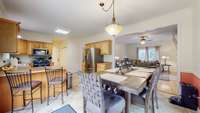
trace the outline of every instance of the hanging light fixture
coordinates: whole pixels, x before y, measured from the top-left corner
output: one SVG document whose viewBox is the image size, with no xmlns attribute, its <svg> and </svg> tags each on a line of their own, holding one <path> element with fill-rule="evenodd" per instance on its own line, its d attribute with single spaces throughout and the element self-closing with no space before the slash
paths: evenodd
<svg viewBox="0 0 200 113">
<path fill-rule="evenodd" d="M 140 39 L 141 37 L 140 42 L 141 46 L 142 45 L 146 44 L 146 41 L 145 36 L 141 36 Z"/>
<path fill-rule="evenodd" d="M 141 39 L 140 42 L 141 45 L 147 44 L 146 43 L 145 39 Z"/>
<path fill-rule="evenodd" d="M 104 2 L 100 2 L 99 5 L 102 7 L 103 11 L 107 12 L 112 8 L 113 9 L 112 22 L 111 24 L 105 27 L 106 32 L 110 35 L 115 36 L 117 36 L 121 31 L 122 33 L 123 27 L 119 24 L 117 23 L 115 15 L 115 0 L 112 0 L 112 2 L 110 6 L 109 5 L 108 9 L 105 9 L 104 5 L 105 6 Z"/>
</svg>

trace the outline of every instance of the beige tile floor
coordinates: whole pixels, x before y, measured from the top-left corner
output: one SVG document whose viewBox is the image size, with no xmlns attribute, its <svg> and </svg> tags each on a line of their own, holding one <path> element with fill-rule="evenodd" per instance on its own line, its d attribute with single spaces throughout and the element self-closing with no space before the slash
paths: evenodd
<svg viewBox="0 0 200 113">
<path fill-rule="evenodd" d="M 69 96 L 67 96 L 65 95 L 64 99 L 65 103 L 63 104 L 61 104 L 60 96 L 59 96 L 54 99 L 52 97 L 52 99 L 49 106 L 46 105 L 46 102 L 45 102 L 42 104 L 41 104 L 38 102 L 34 102 L 35 113 L 50 113 L 55 110 L 67 104 L 70 104 L 77 112 L 78 113 L 83 113 L 83 108 L 82 97 L 78 84 L 78 83 L 76 80 L 72 83 L 77 83 L 73 85 L 75 87 L 70 91 L 69 92 Z M 173 105 L 168 102 L 168 98 L 172 95 L 161 91 L 159 91 L 159 109 L 155 111 L 157 112 L 155 113 L 197 113 L 190 110 Z M 138 106 L 132 105 L 130 109 L 131 113 L 144 113 L 144 109 Z M 17 112 L 15 113 L 31 113 L 31 110 L 29 105 L 25 110 Z M 159 83 L 162 85 L 162 82 Z M 167 84 L 166 82 L 165 85 Z"/>
</svg>

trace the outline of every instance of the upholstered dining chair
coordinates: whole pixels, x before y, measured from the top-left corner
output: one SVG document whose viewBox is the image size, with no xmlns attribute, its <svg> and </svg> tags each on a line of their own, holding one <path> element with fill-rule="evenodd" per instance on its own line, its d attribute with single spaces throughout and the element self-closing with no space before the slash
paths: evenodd
<svg viewBox="0 0 200 113">
<path fill-rule="evenodd" d="M 160 74 L 160 69 L 158 68 L 156 68 L 156 70 L 152 75 L 151 79 L 150 80 L 149 86 L 145 88 L 145 90 L 138 95 L 132 95 L 132 103 L 136 104 L 143 105 L 145 113 L 153 113 L 155 112 L 154 105 L 155 104 L 154 101 L 156 100 L 155 97 L 156 96 L 158 95 L 155 92 L 156 89 L 157 91 L 157 84 L 160 76 L 159 72 Z"/>
<path fill-rule="evenodd" d="M 87 113 L 121 113 L 124 111 L 125 107 L 125 99 L 120 96 L 106 92 L 104 91 L 102 87 L 100 75 L 93 73 L 85 73 L 79 72 L 81 86 L 83 95 L 84 105 L 84 112 Z"/>
<path fill-rule="evenodd" d="M 157 78 L 155 84 L 154 94 L 154 98 L 157 110 L 158 108 L 159 110 L 158 97 L 158 93 L 157 95 L 158 91 L 158 84 L 161 74 L 162 69 L 161 66 L 159 67 L 157 67 L 155 73 L 157 76 Z"/>
<path fill-rule="evenodd" d="M 15 71 L 5 71 L 6 76 L 9 83 L 11 94 L 11 104 L 12 104 L 11 108 L 11 112 L 13 113 L 15 111 L 14 108 L 14 97 L 17 96 L 21 96 L 23 97 L 23 105 L 24 107 L 27 106 L 27 100 L 30 100 L 31 103 L 32 113 L 34 112 L 33 101 L 33 93 L 40 89 L 40 100 L 42 104 L 42 83 L 43 82 L 39 81 L 32 80 L 32 77 L 31 70 L 27 69 L 21 69 L 23 70 Z M 30 98 L 26 98 L 27 95 L 30 95 Z M 22 92 L 22 95 L 21 94 Z"/>
<path fill-rule="evenodd" d="M 53 96 L 55 97 L 56 90 L 56 86 L 60 86 L 61 90 L 60 93 L 61 91 L 61 101 L 63 105 L 64 101 L 63 96 L 64 91 L 63 86 L 64 88 L 64 84 L 66 81 L 66 91 L 68 96 L 67 81 L 67 77 L 63 77 L 65 76 L 63 67 L 55 67 L 51 66 L 53 67 L 45 67 L 46 76 L 47 80 L 47 85 L 48 89 L 47 94 L 47 105 L 49 105 L 50 89 L 52 86 L 53 90 Z"/>
</svg>

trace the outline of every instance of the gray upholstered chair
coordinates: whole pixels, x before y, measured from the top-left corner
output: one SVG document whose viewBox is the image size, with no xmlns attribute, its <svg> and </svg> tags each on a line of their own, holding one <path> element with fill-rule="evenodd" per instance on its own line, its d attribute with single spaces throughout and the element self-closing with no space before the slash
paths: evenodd
<svg viewBox="0 0 200 113">
<path fill-rule="evenodd" d="M 154 101 L 157 99 L 155 99 L 156 97 L 154 96 L 157 96 L 157 93 L 154 92 L 157 90 L 157 84 L 160 76 L 159 72 L 160 74 L 160 68 L 156 68 L 156 70 L 153 74 L 151 80 L 150 78 L 150 83 L 148 87 L 146 88 L 145 88 L 144 92 L 142 92 L 138 95 L 132 95 L 132 103 L 142 105 L 143 108 L 144 106 L 144 109 L 145 113 L 153 113 L 155 112 L 154 107 Z"/>
<path fill-rule="evenodd" d="M 159 80 L 161 75 L 161 70 L 162 72 L 161 67 L 157 67 L 155 74 L 157 75 L 157 78 L 155 84 L 154 95 L 154 99 L 156 103 L 156 108 L 158 109 L 159 108 L 158 101 L 157 89 Z"/>
<path fill-rule="evenodd" d="M 98 75 L 94 73 L 89 73 L 91 74 L 79 72 L 80 79 L 83 96 L 84 102 L 84 112 L 91 113 L 121 113 L 124 111 L 125 107 L 125 99 L 120 96 L 106 92 L 104 91 L 102 87 L 100 75 Z"/>
</svg>

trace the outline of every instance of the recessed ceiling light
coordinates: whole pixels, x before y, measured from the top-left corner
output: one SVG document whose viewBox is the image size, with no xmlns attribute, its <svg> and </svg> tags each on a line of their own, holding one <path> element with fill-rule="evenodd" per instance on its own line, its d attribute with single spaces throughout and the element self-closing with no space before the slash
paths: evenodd
<svg viewBox="0 0 200 113">
<path fill-rule="evenodd" d="M 17 38 L 20 39 L 23 37 L 21 35 L 17 35 Z"/>
<path fill-rule="evenodd" d="M 55 28 L 55 33 L 66 35 L 70 33 L 70 31 L 68 30 L 66 30 L 58 28 L 56 30 Z"/>
</svg>

